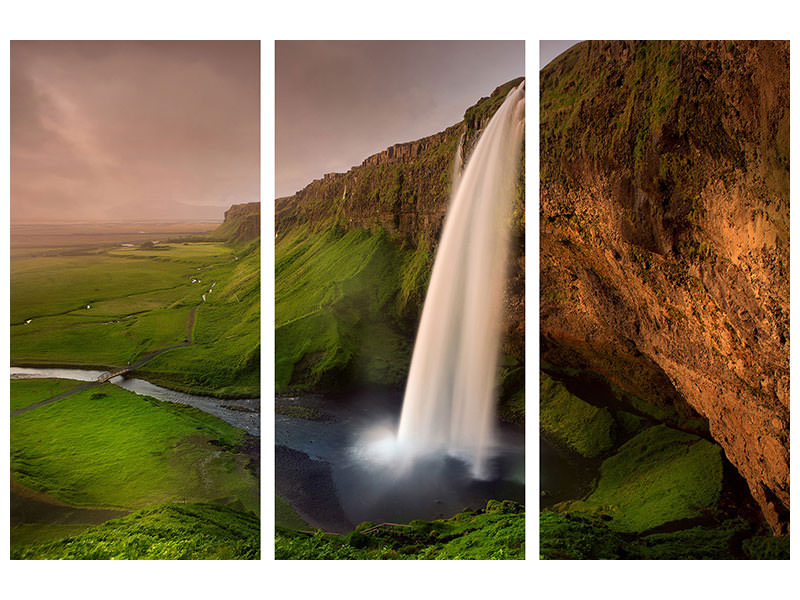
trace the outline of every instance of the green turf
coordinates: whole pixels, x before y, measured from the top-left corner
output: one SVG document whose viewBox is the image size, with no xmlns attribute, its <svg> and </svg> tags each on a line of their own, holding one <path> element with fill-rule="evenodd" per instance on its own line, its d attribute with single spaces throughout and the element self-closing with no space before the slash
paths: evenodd
<svg viewBox="0 0 800 600">
<path fill-rule="evenodd" d="M 582 456 L 589 458 L 600 456 L 613 448 L 615 437 L 614 419 L 608 409 L 595 407 L 587 403 L 570 393 L 563 384 L 551 378 L 546 373 L 540 372 L 540 427 L 544 433 Z"/>
<path fill-rule="evenodd" d="M 20 379 L 18 380 L 12 380 L 10 398 L 10 410 L 13 412 L 34 403 L 51 397 L 79 386 L 82 383 L 74 380 L 56 379 Z"/>
<path fill-rule="evenodd" d="M 36 544 L 60 539 L 65 537 L 77 535 L 89 528 L 90 524 L 35 523 L 24 523 L 10 527 L 10 546 L 13 551 L 29 544 Z"/>
<path fill-rule="evenodd" d="M 466 511 L 448 519 L 429 521 L 413 521 L 404 527 L 389 526 L 372 531 L 373 523 L 362 523 L 346 536 L 337 536 L 320 532 L 312 535 L 280 528 L 276 532 L 275 559 L 524 559 L 525 519 L 524 508 L 512 502 L 490 501 L 484 511 Z"/>
<path fill-rule="evenodd" d="M 606 515 L 609 528 L 622 532 L 641 532 L 671 522 L 700 516 L 706 511 L 714 509 L 718 504 L 722 488 L 722 460 L 720 447 L 694 435 L 659 425 L 647 429 L 621 446 L 616 454 L 605 460 L 601 465 L 599 481 L 595 490 L 584 500 L 562 503 L 560 510 Z"/>
<path fill-rule="evenodd" d="M 258 518 L 251 513 L 239 511 L 215 504 L 176 504 L 172 503 L 148 507 L 130 515 L 98 525 L 59 540 L 12 548 L 11 559 L 258 559 L 260 555 L 260 527 Z"/>
<path fill-rule="evenodd" d="M 248 468 L 249 458 L 237 449 L 245 434 L 216 418 L 191 407 L 159 401 L 136 395 L 108 383 L 12 418 L 11 425 L 11 471 L 16 481 L 30 488 L 48 493 L 57 499 L 76 506 L 93 507 L 138 508 L 162 501 L 220 501 L 242 505 L 250 510 L 259 511 L 258 482 Z M 42 398 L 43 389 L 28 386 L 29 381 L 11 381 L 12 403 L 23 405 Z"/>
</svg>

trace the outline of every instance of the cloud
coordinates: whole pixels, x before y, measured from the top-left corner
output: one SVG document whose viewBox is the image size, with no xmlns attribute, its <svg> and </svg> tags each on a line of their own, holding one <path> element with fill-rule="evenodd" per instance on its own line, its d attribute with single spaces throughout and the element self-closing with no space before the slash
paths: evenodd
<svg viewBox="0 0 800 600">
<path fill-rule="evenodd" d="M 13 42 L 12 47 L 11 117 L 12 220 L 86 220 L 218 218 L 231 203 L 259 200 L 259 47 L 257 42 Z"/>
</svg>

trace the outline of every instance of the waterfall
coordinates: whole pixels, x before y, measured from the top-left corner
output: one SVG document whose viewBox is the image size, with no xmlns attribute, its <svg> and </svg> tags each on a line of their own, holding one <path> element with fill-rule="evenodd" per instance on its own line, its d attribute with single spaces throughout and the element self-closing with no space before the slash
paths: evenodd
<svg viewBox="0 0 800 600">
<path fill-rule="evenodd" d="M 453 190 L 423 309 L 405 392 L 397 440 L 405 455 L 447 453 L 468 461 L 475 477 L 485 477 L 486 461 L 493 440 L 495 416 L 495 385 L 503 316 L 502 305 L 508 263 L 510 218 L 524 132 L 524 82 L 511 91 L 482 134 Z"/>
</svg>

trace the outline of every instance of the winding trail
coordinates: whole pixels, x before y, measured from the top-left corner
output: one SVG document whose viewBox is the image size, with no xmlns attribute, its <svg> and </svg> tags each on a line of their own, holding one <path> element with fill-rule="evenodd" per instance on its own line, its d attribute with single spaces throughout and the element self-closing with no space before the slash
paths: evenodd
<svg viewBox="0 0 800 600">
<path fill-rule="evenodd" d="M 99 378 L 95 381 L 83 383 L 71 389 L 12 412 L 10 416 L 13 417 L 23 414 L 45 405 L 55 402 L 72 395 L 101 385 L 116 376 L 126 374 L 134 371 L 163 353 L 172 350 L 193 345 L 193 330 L 196 314 L 199 304 L 190 310 L 187 319 L 187 333 L 186 340 L 182 343 L 159 349 L 152 353 L 147 354 L 143 357 L 129 366 L 113 369 Z"/>
</svg>

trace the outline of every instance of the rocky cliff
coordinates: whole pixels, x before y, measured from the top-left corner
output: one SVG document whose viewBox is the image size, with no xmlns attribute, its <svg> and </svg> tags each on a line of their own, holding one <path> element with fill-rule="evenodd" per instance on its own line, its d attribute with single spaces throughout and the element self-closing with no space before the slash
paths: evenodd
<svg viewBox="0 0 800 600">
<path fill-rule="evenodd" d="M 347 229 L 383 227 L 394 240 L 404 240 L 415 246 L 422 241 L 436 245 L 446 212 L 452 177 L 456 163 L 464 164 L 479 135 L 511 89 L 521 82 L 521 77 L 506 83 L 465 111 L 464 120 L 436 134 L 412 142 L 396 144 L 381 152 L 371 156 L 345 173 L 330 173 L 315 181 L 293 195 L 276 200 L 276 227 L 279 235 L 296 224 L 310 224 L 320 227 L 334 221 Z M 522 196 L 521 192 L 515 220 L 521 232 L 522 223 Z"/>
<path fill-rule="evenodd" d="M 210 234 L 210 238 L 236 243 L 241 243 L 248 242 L 260 237 L 260 203 L 257 202 L 243 204 L 233 205 L 224 213 L 224 221 L 215 231 Z"/>
<path fill-rule="evenodd" d="M 542 360 L 548 363 L 592 371 L 652 404 L 677 406 L 682 412 L 696 411 L 708 420 L 710 433 L 746 480 L 774 533 L 788 532 L 789 485 L 789 42 L 586 42 L 573 47 L 540 72 L 541 115 L 540 213 L 541 323 Z"/>
</svg>

